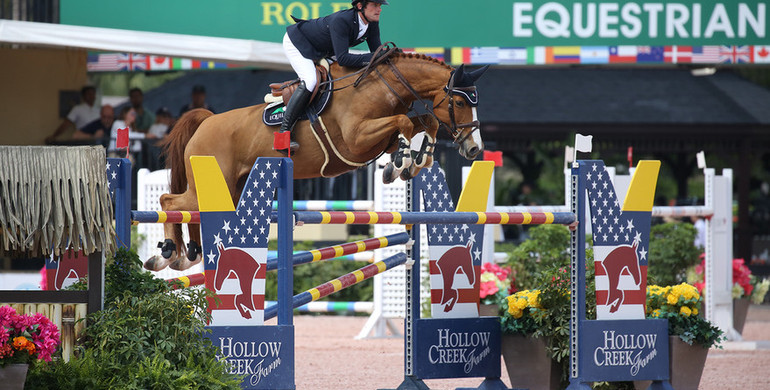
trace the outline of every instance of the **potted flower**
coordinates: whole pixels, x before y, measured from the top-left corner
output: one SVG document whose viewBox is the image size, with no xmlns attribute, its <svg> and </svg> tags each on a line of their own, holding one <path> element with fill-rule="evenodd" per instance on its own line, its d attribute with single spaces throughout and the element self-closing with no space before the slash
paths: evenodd
<svg viewBox="0 0 770 390">
<path fill-rule="evenodd" d="M 646 309 L 648 318 L 662 318 L 668 320 L 669 332 L 669 358 L 671 383 L 674 388 L 697 388 L 708 353 L 708 349 L 719 344 L 724 338 L 721 330 L 699 315 L 702 298 L 696 287 L 685 283 L 677 285 L 664 287 L 653 285 L 647 286 L 647 296 Z"/>
<path fill-rule="evenodd" d="M 480 283 L 480 307 L 479 311 L 481 316 L 499 316 L 501 304 L 508 294 L 515 291 L 512 284 L 513 278 L 511 268 L 506 266 L 500 266 L 494 263 L 489 262 L 483 264 L 481 268 Z"/>
<path fill-rule="evenodd" d="M 19 314 L 11 306 L 0 306 L 0 382 L 12 388 L 23 388 L 29 364 L 38 360 L 50 361 L 60 342 L 60 337 L 58 329 L 48 318 L 39 313 L 32 315 Z"/>
<path fill-rule="evenodd" d="M 766 294 L 770 285 L 770 281 L 760 281 L 753 275 L 743 259 L 733 259 L 732 266 L 732 270 L 733 324 L 733 328 L 740 333 L 743 333 L 746 318 L 751 301 L 759 303 L 763 302 Z M 700 264 L 695 266 L 692 272 L 688 275 L 688 279 L 694 282 L 693 284 L 702 295 L 705 288 L 705 258 Z M 762 286 L 758 290 L 756 286 Z"/>
</svg>

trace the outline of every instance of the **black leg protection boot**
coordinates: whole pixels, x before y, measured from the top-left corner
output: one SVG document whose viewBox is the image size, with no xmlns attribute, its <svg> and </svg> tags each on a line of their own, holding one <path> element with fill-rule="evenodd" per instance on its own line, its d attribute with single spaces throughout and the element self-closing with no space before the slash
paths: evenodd
<svg viewBox="0 0 770 390">
<path fill-rule="evenodd" d="M 287 105 L 279 132 L 282 133 L 292 130 L 296 122 L 302 113 L 306 108 L 311 96 L 312 92 L 307 89 L 304 81 L 300 81 L 299 86 L 292 95 Z M 290 148 L 293 151 L 299 149 L 299 144 L 294 139 L 292 134 Z"/>
</svg>

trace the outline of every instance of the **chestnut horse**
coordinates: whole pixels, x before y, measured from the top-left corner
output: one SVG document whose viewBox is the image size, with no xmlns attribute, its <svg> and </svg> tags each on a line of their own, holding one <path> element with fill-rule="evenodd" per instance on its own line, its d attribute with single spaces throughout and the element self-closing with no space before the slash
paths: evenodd
<svg viewBox="0 0 770 390">
<path fill-rule="evenodd" d="M 294 178 L 332 177 L 363 166 L 382 154 L 395 152 L 383 178 L 384 182 L 391 182 L 400 176 L 405 180 L 414 177 L 421 167 L 432 164 L 432 152 L 438 127 L 445 127 L 459 147 L 459 154 L 472 161 L 483 149 L 476 113 L 478 95 L 473 84 L 487 68 L 465 73 L 463 66 L 454 69 L 442 62 L 427 56 L 395 52 L 365 69 L 350 69 L 332 63 L 331 74 L 338 78 L 334 82 L 334 92 L 330 104 L 319 116 L 326 132 L 314 133 L 308 120 L 298 121 L 293 131 L 302 147 L 291 154 L 294 161 Z M 273 134 L 279 126 L 266 126 L 261 119 L 266 103 L 215 114 L 203 109 L 190 111 L 181 117 L 165 141 L 166 160 L 171 169 L 171 194 L 163 194 L 160 199 L 162 211 L 198 211 L 195 185 L 190 164 L 190 156 L 199 155 L 215 156 L 224 176 L 234 203 L 238 202 L 245 181 L 257 157 L 282 157 L 286 155 L 273 150 Z M 199 227 L 189 228 L 191 244 L 184 248 L 180 224 L 164 224 L 165 239 L 161 255 L 154 256 L 146 262 L 145 268 L 158 271 L 170 264 L 173 269 L 184 270 L 201 260 Z M 433 101 L 433 112 L 410 118 L 407 114 L 412 103 L 429 105 L 424 100 Z M 423 130 L 426 134 L 420 152 L 412 158 L 410 139 Z M 322 147 L 320 139 L 329 138 L 331 142 Z"/>
</svg>

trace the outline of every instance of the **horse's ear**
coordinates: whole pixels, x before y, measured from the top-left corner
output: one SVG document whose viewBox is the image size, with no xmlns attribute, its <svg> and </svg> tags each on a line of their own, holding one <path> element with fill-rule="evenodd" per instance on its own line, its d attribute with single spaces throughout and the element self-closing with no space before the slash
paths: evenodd
<svg viewBox="0 0 770 390">
<path fill-rule="evenodd" d="M 450 78 L 449 83 L 450 86 L 456 86 L 463 80 L 464 76 L 464 64 L 461 64 L 460 66 L 455 69 Z"/>
<path fill-rule="evenodd" d="M 473 81 L 474 82 L 478 80 L 487 70 L 489 67 L 489 65 L 485 65 L 485 66 L 478 69 L 474 71 L 468 73 L 468 75 Z"/>
</svg>

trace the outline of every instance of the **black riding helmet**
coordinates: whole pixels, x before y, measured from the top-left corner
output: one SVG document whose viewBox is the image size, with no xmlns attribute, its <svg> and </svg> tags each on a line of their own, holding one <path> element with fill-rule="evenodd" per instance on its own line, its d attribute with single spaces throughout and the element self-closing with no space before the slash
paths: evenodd
<svg viewBox="0 0 770 390">
<path fill-rule="evenodd" d="M 385 5 L 389 5 L 388 1 L 386 0 L 353 0 L 351 3 L 354 8 L 356 4 L 360 2 L 363 3 L 363 7 L 364 5 L 365 7 L 366 3 L 371 2 L 378 4 Z"/>
</svg>

